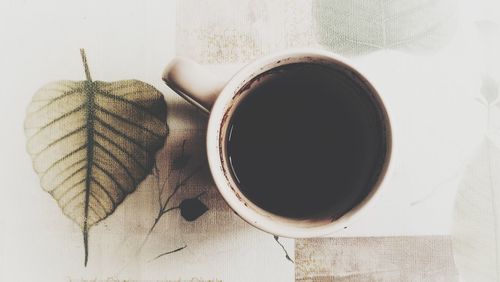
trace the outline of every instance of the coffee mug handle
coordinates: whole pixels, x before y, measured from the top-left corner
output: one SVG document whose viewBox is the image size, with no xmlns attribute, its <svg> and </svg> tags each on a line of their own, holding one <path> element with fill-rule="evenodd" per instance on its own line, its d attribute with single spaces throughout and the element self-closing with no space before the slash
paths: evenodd
<svg viewBox="0 0 500 282">
<path fill-rule="evenodd" d="M 167 85 L 179 95 L 205 112 L 209 113 L 216 99 L 226 83 L 226 81 L 218 77 L 203 66 L 202 66 L 190 59 L 182 57 L 177 57 L 172 60 L 163 72 L 162 78 Z"/>
</svg>

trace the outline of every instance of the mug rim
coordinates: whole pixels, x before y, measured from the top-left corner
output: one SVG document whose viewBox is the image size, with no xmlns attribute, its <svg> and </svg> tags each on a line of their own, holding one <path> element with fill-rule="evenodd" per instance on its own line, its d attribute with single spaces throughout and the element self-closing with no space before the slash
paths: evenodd
<svg viewBox="0 0 500 282">
<path fill-rule="evenodd" d="M 303 238 L 323 236 L 342 229 L 350 222 L 357 218 L 373 205 L 380 193 L 381 188 L 388 175 L 393 152 L 393 137 L 390 117 L 385 104 L 379 92 L 367 78 L 365 74 L 360 73 L 353 63 L 346 59 L 331 52 L 319 49 L 305 48 L 290 49 L 268 55 L 258 59 L 246 65 L 237 72 L 222 89 L 211 110 L 208 124 L 206 140 L 208 161 L 210 170 L 218 190 L 228 204 L 237 215 L 255 227 L 269 233 L 279 236 L 293 238 Z M 367 87 L 378 103 L 378 107 L 382 112 L 386 129 L 386 156 L 383 166 L 376 182 L 363 200 L 337 219 L 323 225 L 306 227 L 278 222 L 276 218 L 284 218 L 273 214 L 265 215 L 260 213 L 247 205 L 242 198 L 247 199 L 240 191 L 239 187 L 234 187 L 229 180 L 231 172 L 225 170 L 223 156 L 225 133 L 222 128 L 230 118 L 228 114 L 235 99 L 241 92 L 242 88 L 260 74 L 268 70 L 273 69 L 281 65 L 287 65 L 286 60 L 295 59 L 303 60 L 302 62 L 315 58 L 327 60 L 333 64 L 345 67 L 356 75 Z"/>
</svg>

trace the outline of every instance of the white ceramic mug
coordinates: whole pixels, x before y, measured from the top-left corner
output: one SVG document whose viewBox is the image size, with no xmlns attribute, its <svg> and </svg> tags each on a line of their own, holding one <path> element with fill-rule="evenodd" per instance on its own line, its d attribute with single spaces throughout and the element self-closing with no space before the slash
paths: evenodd
<svg viewBox="0 0 500 282">
<path fill-rule="evenodd" d="M 209 166 L 215 183 L 223 197 L 234 211 L 241 217 L 249 223 L 260 229 L 275 235 L 294 238 L 313 237 L 326 235 L 343 228 L 362 212 L 366 212 L 369 205 L 373 204 L 375 195 L 379 194 L 381 185 L 387 174 L 392 145 L 392 138 L 389 119 L 386 109 L 378 93 L 370 82 L 354 68 L 345 59 L 324 50 L 308 49 L 295 49 L 273 54 L 254 61 L 241 69 L 228 82 L 219 78 L 202 66 L 186 58 L 175 58 L 166 68 L 162 78 L 171 89 L 210 115 L 208 124 L 207 139 L 207 150 Z M 367 196 L 359 203 L 338 219 L 334 220 L 330 218 L 315 218 L 299 219 L 283 217 L 269 212 L 252 203 L 240 190 L 230 171 L 227 159 L 226 146 L 226 132 L 231 115 L 244 95 L 240 95 L 246 85 L 259 75 L 274 68 L 293 63 L 315 63 L 340 68 L 347 74 L 363 84 L 378 102 L 379 108 L 385 118 L 386 134 L 386 159 L 381 173 L 378 180 Z"/>
</svg>

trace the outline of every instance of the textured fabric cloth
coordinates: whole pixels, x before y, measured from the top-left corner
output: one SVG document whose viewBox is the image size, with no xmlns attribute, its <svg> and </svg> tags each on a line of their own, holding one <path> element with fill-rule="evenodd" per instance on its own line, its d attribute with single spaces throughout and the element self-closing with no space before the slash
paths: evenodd
<svg viewBox="0 0 500 282">
<path fill-rule="evenodd" d="M 422 236 L 418 237 L 339 238 L 317 239 L 306 239 L 298 240 L 296 246 L 296 265 L 295 272 L 297 281 L 306 281 L 325 282 L 330 281 L 353 282 L 369 282 L 373 281 L 396 282 L 402 281 L 409 282 L 425 281 L 430 282 L 452 282 L 459 281 L 457 272 L 454 265 L 451 243 L 451 238 L 446 236 Z"/>
</svg>

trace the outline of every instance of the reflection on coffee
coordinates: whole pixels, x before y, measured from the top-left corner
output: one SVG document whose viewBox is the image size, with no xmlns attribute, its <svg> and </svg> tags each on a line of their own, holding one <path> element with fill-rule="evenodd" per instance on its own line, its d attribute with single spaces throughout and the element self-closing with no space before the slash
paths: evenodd
<svg viewBox="0 0 500 282">
<path fill-rule="evenodd" d="M 231 119 L 226 139 L 227 156 L 231 166 L 233 178 L 238 182 L 242 192 L 248 199 L 261 208 L 278 215 L 296 218 L 304 218 L 327 215 L 336 218 L 347 212 L 366 197 L 377 181 L 383 169 L 387 156 L 387 134 L 384 116 L 377 101 L 362 83 L 354 79 L 339 67 L 335 68 L 311 63 L 298 63 L 275 68 L 260 75 L 243 88 L 248 91 L 239 103 Z"/>
</svg>

